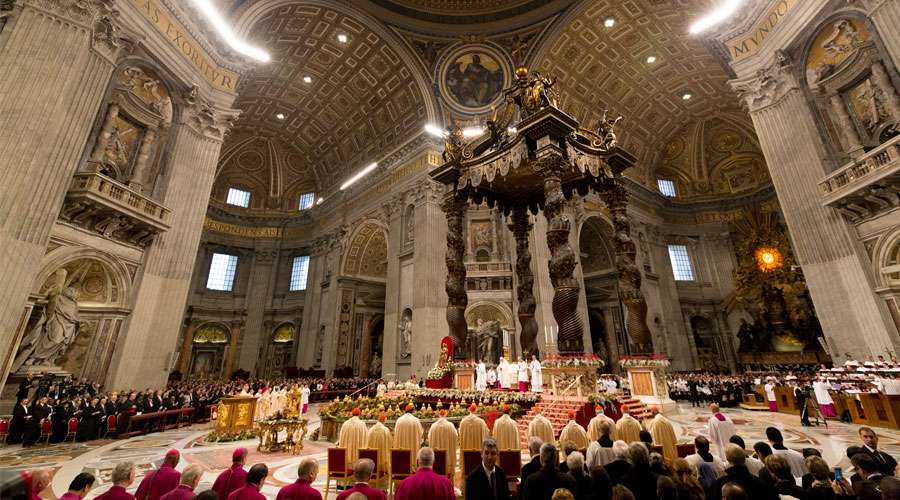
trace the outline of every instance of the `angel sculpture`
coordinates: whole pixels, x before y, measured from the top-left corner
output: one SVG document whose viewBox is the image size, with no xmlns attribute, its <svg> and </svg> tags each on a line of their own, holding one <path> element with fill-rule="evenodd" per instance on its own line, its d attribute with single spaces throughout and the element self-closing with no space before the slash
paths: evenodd
<svg viewBox="0 0 900 500">
<path fill-rule="evenodd" d="M 622 115 L 617 116 L 615 119 L 611 120 L 607 118 L 608 110 L 605 110 L 598 126 L 598 134 L 602 141 L 601 147 L 607 150 L 611 149 L 617 145 L 617 138 L 613 128 L 623 119 Z"/>
<path fill-rule="evenodd" d="M 453 119 L 451 126 L 447 127 L 447 133 L 445 137 L 445 141 L 444 150 L 442 154 L 442 158 L 446 162 L 455 160 L 459 158 L 463 145 L 463 133 L 457 122 Z"/>
</svg>

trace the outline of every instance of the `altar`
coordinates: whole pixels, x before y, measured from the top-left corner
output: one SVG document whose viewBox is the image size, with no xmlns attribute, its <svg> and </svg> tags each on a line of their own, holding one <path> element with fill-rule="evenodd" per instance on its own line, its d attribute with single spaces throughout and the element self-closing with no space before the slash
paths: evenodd
<svg viewBox="0 0 900 500">
<path fill-rule="evenodd" d="M 657 406 L 662 414 L 676 409 L 677 405 L 669 396 L 666 371 L 670 361 L 664 356 L 654 355 L 634 355 L 620 358 L 620 364 L 626 371 L 632 396 L 648 406 Z"/>
<path fill-rule="evenodd" d="M 257 450 L 266 453 L 280 451 L 284 450 L 296 455 L 303 449 L 303 441 L 307 432 L 307 425 L 308 421 L 305 419 L 272 419 L 258 422 L 259 432 L 258 436 L 259 442 Z"/>
<path fill-rule="evenodd" d="M 233 397 L 223 398 L 219 404 L 216 413 L 216 420 L 215 429 L 217 433 L 236 433 L 252 429 L 257 401 L 256 397 L 247 396 L 243 397 Z"/>
</svg>

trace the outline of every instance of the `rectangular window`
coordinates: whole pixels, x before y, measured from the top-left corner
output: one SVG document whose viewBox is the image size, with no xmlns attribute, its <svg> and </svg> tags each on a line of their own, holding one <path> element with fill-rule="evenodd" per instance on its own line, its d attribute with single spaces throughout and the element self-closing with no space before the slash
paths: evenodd
<svg viewBox="0 0 900 500">
<path fill-rule="evenodd" d="M 289 288 L 290 291 L 301 291 L 306 289 L 310 256 L 296 256 L 293 260 L 291 276 Z"/>
<path fill-rule="evenodd" d="M 229 204 L 246 208 L 249 207 L 250 192 L 234 188 L 229 188 L 227 195 L 226 202 Z"/>
<path fill-rule="evenodd" d="M 676 281 L 693 281 L 694 279 L 690 257 L 686 245 L 675 245 L 669 244 L 668 250 L 673 271 L 674 277 Z"/>
<path fill-rule="evenodd" d="M 308 192 L 300 194 L 299 203 L 299 210 L 305 210 L 313 207 L 315 200 L 315 192 Z"/>
<path fill-rule="evenodd" d="M 661 194 L 668 197 L 676 197 L 677 195 L 674 183 L 672 180 L 666 179 L 658 179 L 658 188 Z"/>
<path fill-rule="evenodd" d="M 207 284 L 207 288 L 212 290 L 227 291 L 232 290 L 238 257 L 234 255 L 214 253 L 210 266 Z"/>
</svg>

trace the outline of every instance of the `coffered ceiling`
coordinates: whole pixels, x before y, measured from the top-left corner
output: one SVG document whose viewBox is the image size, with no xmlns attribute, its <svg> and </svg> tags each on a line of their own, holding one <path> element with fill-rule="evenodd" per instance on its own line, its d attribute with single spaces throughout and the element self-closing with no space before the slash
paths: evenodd
<svg viewBox="0 0 900 500">
<path fill-rule="evenodd" d="M 728 126 L 740 131 L 745 144 L 753 144 L 752 124 L 727 83 L 727 73 L 705 44 L 688 33 L 688 25 L 716 4 L 710 0 L 363 0 L 345 3 L 323 0 L 221 0 L 241 35 L 270 52 L 272 60 L 243 77 L 235 106 L 243 111 L 230 142 L 260 133 L 284 152 L 282 173 L 257 180 L 269 196 L 288 195 L 289 186 L 314 185 L 317 192 L 332 190 L 361 167 L 378 160 L 423 131 L 424 123 L 440 123 L 459 112 L 447 106 L 442 68 L 465 47 L 485 47 L 506 55 L 495 59 L 510 61 L 513 46 L 524 44 L 529 67 L 556 76 L 562 108 L 590 128 L 595 128 L 605 109 L 625 117 L 616 129 L 621 144 L 639 158 L 639 165 L 629 176 L 652 187 L 657 173 L 667 164 L 689 191 L 707 197 L 719 192 L 708 178 L 689 179 L 697 169 L 672 164 L 671 147 L 697 127 L 710 131 L 712 117 L 728 115 Z M 477 113 L 461 117 L 470 122 L 488 118 Z M 237 159 L 227 167 L 236 175 L 240 170 Z"/>
</svg>

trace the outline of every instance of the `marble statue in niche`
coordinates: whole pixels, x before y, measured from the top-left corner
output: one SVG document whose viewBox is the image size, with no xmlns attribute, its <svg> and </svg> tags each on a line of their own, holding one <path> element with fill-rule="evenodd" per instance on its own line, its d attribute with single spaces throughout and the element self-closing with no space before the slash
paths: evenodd
<svg viewBox="0 0 900 500">
<path fill-rule="evenodd" d="M 68 280 L 68 271 L 59 268 L 52 277 L 47 292 L 47 304 L 39 321 L 23 339 L 11 370 L 16 371 L 25 366 L 40 366 L 53 365 L 75 339 L 81 327 L 78 310 L 77 289 L 79 283 L 77 279 Z"/>
<path fill-rule="evenodd" d="M 323 355 L 323 351 L 325 334 L 325 325 L 321 325 L 318 333 L 316 339 L 316 343 L 315 350 L 316 354 L 315 359 L 315 365 L 321 367 Z"/>
<path fill-rule="evenodd" d="M 399 344 L 400 342 L 399 357 L 402 359 L 409 359 L 411 355 L 412 316 L 412 311 L 407 308 L 404 311 L 399 324 Z"/>
<path fill-rule="evenodd" d="M 500 322 L 496 320 L 489 320 L 485 321 L 478 317 L 476 331 L 476 339 L 478 350 L 478 356 L 479 360 L 489 365 L 495 365 L 499 362 L 500 352 L 502 349 L 502 343 Z"/>
</svg>

